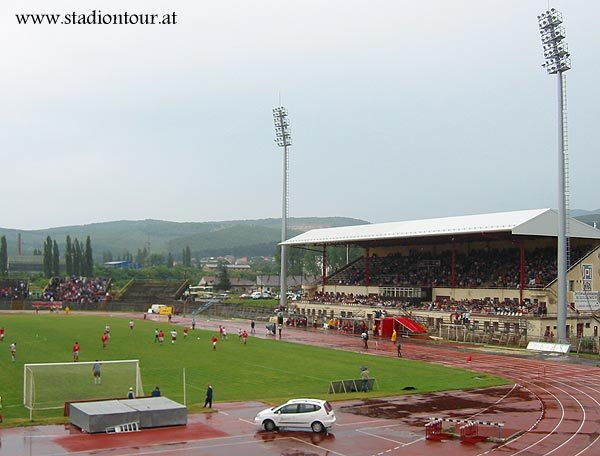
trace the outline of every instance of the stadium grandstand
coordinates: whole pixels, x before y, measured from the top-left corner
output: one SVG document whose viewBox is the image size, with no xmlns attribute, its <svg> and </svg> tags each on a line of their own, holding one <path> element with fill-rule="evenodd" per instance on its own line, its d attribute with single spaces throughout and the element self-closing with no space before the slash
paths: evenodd
<svg viewBox="0 0 600 456">
<path fill-rule="evenodd" d="M 360 317 L 368 321 L 371 328 L 381 328 L 380 316 L 410 317 L 427 328 L 430 334 L 476 340 L 524 344 L 528 340 L 551 340 L 556 333 L 557 291 L 557 269 L 556 262 L 558 215 L 554 209 L 539 209 L 310 230 L 282 243 L 290 247 L 322 250 L 322 279 L 318 286 L 305 290 L 305 297 L 295 310 L 318 322 Z M 567 335 L 574 339 L 591 338 L 598 344 L 600 322 L 600 306 L 598 299 L 600 264 L 600 231 L 575 219 L 568 218 L 569 247 Z M 359 247 L 363 252 L 362 256 L 337 270 L 331 270 L 327 263 L 327 249 L 334 246 Z M 398 328 L 408 334 L 414 331 L 400 323 Z"/>
</svg>

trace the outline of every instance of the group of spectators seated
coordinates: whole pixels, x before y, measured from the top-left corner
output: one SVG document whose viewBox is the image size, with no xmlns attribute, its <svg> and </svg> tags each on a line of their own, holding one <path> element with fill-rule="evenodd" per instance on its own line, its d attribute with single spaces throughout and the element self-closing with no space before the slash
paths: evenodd
<svg viewBox="0 0 600 456">
<path fill-rule="evenodd" d="M 458 322 L 469 319 L 470 314 L 491 314 L 512 316 L 529 315 L 543 316 L 547 314 L 546 303 L 532 302 L 528 300 L 521 302 L 517 298 L 513 299 L 506 298 L 502 300 L 496 297 L 488 297 L 481 299 L 458 300 L 441 298 L 433 302 L 419 302 L 415 301 L 409 302 L 382 297 L 375 294 L 369 295 L 356 295 L 351 293 L 347 294 L 342 292 L 318 292 L 311 298 L 302 301 L 346 305 L 360 305 L 380 308 L 376 312 L 376 317 L 386 316 L 386 308 L 402 309 L 405 313 L 410 315 L 414 311 L 431 311 L 448 312 L 455 316 L 451 319 Z"/>
<path fill-rule="evenodd" d="M 0 281 L 0 298 L 9 298 L 15 300 L 24 299 L 29 296 L 29 288 L 28 281 L 24 280 L 5 279 L 5 280 Z"/>
<path fill-rule="evenodd" d="M 326 280 L 329 285 L 360 285 L 414 287 L 447 287 L 454 286 L 460 288 L 520 288 L 520 251 L 517 247 L 503 250 L 480 249 L 472 250 L 467 253 L 456 252 L 455 257 L 455 278 L 452 277 L 452 251 L 446 251 L 436 254 L 430 252 L 410 251 L 408 255 L 394 254 L 385 257 L 371 256 L 367 259 L 363 257 L 334 273 Z M 557 274 L 556 259 L 556 248 L 548 247 L 525 251 L 525 288 L 543 287 L 556 278 Z M 580 259 L 592 247 L 583 246 L 572 250 L 571 257 L 573 261 Z"/>
<path fill-rule="evenodd" d="M 468 322 L 470 314 L 490 314 L 510 316 L 532 315 L 543 316 L 547 314 L 547 308 L 545 303 L 541 302 L 532 302 L 528 299 L 521 302 L 517 298 L 513 299 L 507 298 L 503 299 L 486 297 L 482 299 L 457 300 L 451 299 L 439 299 L 433 302 L 424 302 L 417 304 L 403 303 L 402 308 L 407 311 L 415 310 L 449 312 L 454 316 L 453 320 L 458 322 L 466 318 Z"/>
<path fill-rule="evenodd" d="M 303 299 L 304 302 L 314 302 L 330 304 L 355 305 L 385 307 L 383 306 L 396 307 L 396 301 L 385 300 L 376 294 L 371 294 L 367 295 L 339 292 L 316 292 L 313 297 Z"/>
<path fill-rule="evenodd" d="M 106 300 L 109 283 L 109 279 L 105 278 L 90 278 L 74 276 L 72 277 L 53 277 L 41 296 L 43 301 L 56 301 L 71 302 L 85 304 L 96 303 Z"/>
</svg>

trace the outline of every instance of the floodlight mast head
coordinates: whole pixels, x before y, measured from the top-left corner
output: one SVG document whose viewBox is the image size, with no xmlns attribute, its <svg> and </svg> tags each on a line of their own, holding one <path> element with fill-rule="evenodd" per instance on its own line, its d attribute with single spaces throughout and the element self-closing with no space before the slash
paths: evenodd
<svg viewBox="0 0 600 456">
<path fill-rule="evenodd" d="M 273 109 L 273 113 L 275 128 L 276 136 L 275 140 L 276 144 L 280 147 L 284 147 L 291 146 L 292 142 L 290 125 L 289 122 L 287 109 L 284 107 L 278 107 Z"/>
<path fill-rule="evenodd" d="M 571 65 L 570 56 L 566 42 L 562 42 L 565 38 L 565 30 L 561 25 L 563 21 L 561 13 L 553 8 L 537 16 L 544 53 L 545 63 L 541 66 L 545 67 L 548 74 L 557 74 L 571 69 Z"/>
</svg>

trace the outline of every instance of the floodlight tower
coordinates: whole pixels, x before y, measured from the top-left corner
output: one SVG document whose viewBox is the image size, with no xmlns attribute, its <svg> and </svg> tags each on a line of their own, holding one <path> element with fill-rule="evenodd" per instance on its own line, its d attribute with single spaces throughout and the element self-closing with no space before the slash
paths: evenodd
<svg viewBox="0 0 600 456">
<path fill-rule="evenodd" d="M 567 221 L 568 187 L 567 127 L 566 118 L 566 77 L 563 73 L 571 68 L 570 54 L 565 40 L 565 31 L 562 25 L 562 14 L 553 8 L 538 16 L 538 20 L 543 48 L 545 61 L 544 66 L 550 75 L 556 74 L 558 85 L 558 111 L 559 117 L 558 140 L 558 216 L 559 220 L 558 233 L 557 264 L 558 279 L 557 302 L 557 334 L 559 342 L 567 342 L 566 325 L 567 295 L 568 244 Z"/>
<path fill-rule="evenodd" d="M 278 147 L 283 147 L 284 152 L 283 159 L 283 180 L 282 203 L 281 238 L 281 243 L 287 239 L 287 224 L 289 200 L 288 194 L 289 187 L 288 183 L 289 177 L 289 158 L 288 147 L 292 145 L 291 131 L 289 123 L 287 108 L 281 106 L 273 109 L 274 120 L 276 136 L 275 141 Z M 280 308 L 284 309 L 287 303 L 287 247 L 281 244 L 280 287 Z"/>
</svg>

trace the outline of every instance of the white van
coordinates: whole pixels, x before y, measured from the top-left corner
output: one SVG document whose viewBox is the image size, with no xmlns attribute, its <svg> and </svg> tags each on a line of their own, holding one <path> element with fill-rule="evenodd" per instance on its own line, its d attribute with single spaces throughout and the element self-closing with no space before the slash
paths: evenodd
<svg viewBox="0 0 600 456">
<path fill-rule="evenodd" d="M 160 309 L 166 307 L 166 305 L 160 304 L 153 304 L 147 311 L 148 314 L 160 314 Z"/>
</svg>

